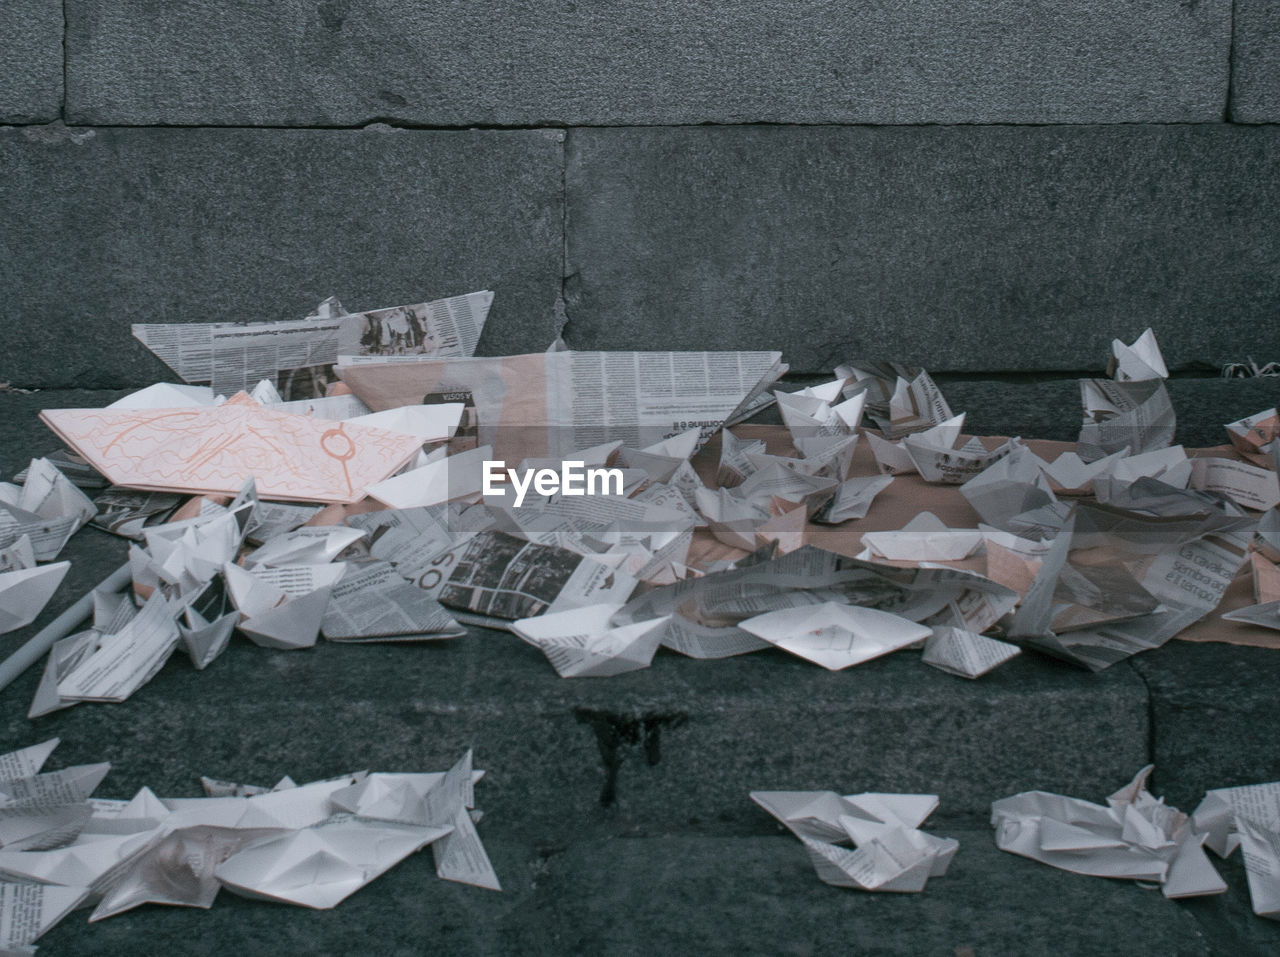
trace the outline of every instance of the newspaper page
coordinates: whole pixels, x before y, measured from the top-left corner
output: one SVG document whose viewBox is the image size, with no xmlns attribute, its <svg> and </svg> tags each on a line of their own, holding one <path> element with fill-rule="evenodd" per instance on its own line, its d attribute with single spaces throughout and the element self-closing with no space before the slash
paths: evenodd
<svg viewBox="0 0 1280 957">
<path fill-rule="evenodd" d="M 29 539 L 38 561 L 51 561 L 56 557 L 78 526 L 79 515 L 71 515 L 53 519 L 46 519 L 27 511 L 0 505 L 0 548 L 7 548 L 25 536 Z"/>
<path fill-rule="evenodd" d="M 1104 379 L 1080 379 L 1080 386 L 1084 417 L 1078 440 L 1078 454 L 1083 461 L 1092 462 L 1126 448 L 1133 456 L 1172 445 L 1176 419 L 1171 400 L 1163 380 L 1157 379 L 1120 382 Z"/>
<path fill-rule="evenodd" d="M 144 528 L 165 521 L 182 502 L 184 494 L 169 492 L 151 492 L 112 486 L 93 499 L 98 512 L 90 521 L 91 525 L 116 535 L 138 541 L 144 541 Z"/>
<path fill-rule="evenodd" d="M 786 369 L 779 352 L 562 352 L 505 357 L 352 365 L 342 368 L 345 383 L 374 411 L 433 401 L 446 394 L 475 407 L 478 419 L 478 444 L 494 445 L 496 455 L 509 461 L 566 453 L 617 440 L 632 448 L 643 448 L 692 429 L 701 429 L 703 440 L 764 392 Z"/>
<path fill-rule="evenodd" d="M 465 631 L 438 602 L 400 576 L 390 563 L 379 561 L 356 567 L 333 588 L 322 624 L 322 631 L 326 639 L 333 641 L 400 641 L 437 639 L 461 636 Z"/>
<path fill-rule="evenodd" d="M 88 887 L 65 886 L 28 883 L 0 882 L 0 953 L 34 953 L 33 942 L 82 902 L 90 892 Z"/>
<path fill-rule="evenodd" d="M 416 354 L 463 357 L 473 354 L 493 299 L 493 292 L 481 291 L 458 297 L 356 313 L 272 322 L 133 324 L 132 334 L 188 383 L 210 383 L 215 393 L 227 395 L 252 388 L 261 379 L 273 380 L 283 400 L 298 400 L 324 396 L 328 385 L 338 379 L 333 370 L 342 355 L 388 357 Z"/>
<path fill-rule="evenodd" d="M 922 371 L 910 380 L 899 378 L 889 402 L 887 418 L 872 414 L 872 418 L 880 425 L 886 439 L 895 440 L 916 432 L 923 431 L 952 418 L 953 414 L 941 392 L 926 371 Z"/>
<path fill-rule="evenodd" d="M 748 653 L 771 647 L 768 642 L 735 626 L 714 627 L 693 621 L 677 613 L 672 613 L 662 636 L 662 645 L 687 656 L 698 659 L 719 659 Z"/>
<path fill-rule="evenodd" d="M 99 645 L 58 681 L 58 696 L 65 700 L 122 701 L 147 682 L 163 665 L 179 641 L 179 633 L 167 600 L 157 591 L 140 611 L 119 633 L 103 636 Z"/>
<path fill-rule="evenodd" d="M 874 416 L 888 420 L 890 413 L 890 401 L 896 391 L 899 380 L 914 381 L 925 371 L 921 368 L 893 362 L 870 360 L 854 360 L 848 364 L 837 366 L 834 371 L 834 375 L 847 381 L 841 392 L 846 399 L 860 393 L 866 396 L 865 410 Z"/>
<path fill-rule="evenodd" d="M 6 783 L 33 776 L 38 774 L 52 752 L 60 743 L 60 738 L 53 738 L 41 743 L 6 753 L 0 754 L 0 792 L 4 791 Z"/>
<path fill-rule="evenodd" d="M 1192 489 L 1220 492 L 1239 504 L 1255 510 L 1266 511 L 1280 503 L 1280 479 L 1275 471 L 1220 457 L 1197 458 L 1191 459 L 1192 473 L 1189 485 Z"/>
<path fill-rule="evenodd" d="M 1075 631 L 1061 635 L 1046 634 L 1027 639 L 1029 644 L 1097 672 L 1134 654 L 1159 647 L 1169 639 L 1216 608 L 1247 556 L 1247 550 L 1254 523 L 1249 519 L 1237 519 L 1195 539 L 1167 545 L 1148 560 L 1132 569 L 1140 585 L 1162 606 L 1159 610 L 1133 619 Z M 1116 542 L 1116 548 L 1136 552 L 1135 542 Z M 1151 538 L 1163 537 L 1160 531 L 1152 530 Z"/>
</svg>

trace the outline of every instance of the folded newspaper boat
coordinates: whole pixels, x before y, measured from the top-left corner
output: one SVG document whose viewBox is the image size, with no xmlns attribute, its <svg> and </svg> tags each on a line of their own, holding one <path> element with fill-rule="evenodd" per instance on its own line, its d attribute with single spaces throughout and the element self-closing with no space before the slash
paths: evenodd
<svg viewBox="0 0 1280 957">
<path fill-rule="evenodd" d="M 923 890 L 928 878 L 944 876 L 959 847 L 957 840 L 937 837 L 918 828 L 939 804 L 937 795 L 872 793 L 842 796 L 830 791 L 753 791 L 749 797 L 800 838 L 820 879 L 834 886 L 881 892 L 917 892 Z M 854 849 L 839 845 L 851 843 Z"/>
<path fill-rule="evenodd" d="M 487 290 L 456 297 L 349 314 L 333 296 L 323 301 L 312 316 L 299 320 L 247 323 L 203 323 L 133 324 L 132 334 L 188 383 L 211 383 L 210 393 L 230 394 L 253 388 L 262 378 L 280 382 L 277 396 L 290 401 L 324 396 L 323 384 L 334 380 L 333 365 L 369 357 L 382 361 L 415 355 L 472 356 L 495 296 Z"/>
<path fill-rule="evenodd" d="M 416 455 L 423 444 L 418 437 L 355 424 L 325 421 L 264 408 L 243 392 L 217 407 L 158 410 L 67 409 L 43 410 L 41 419 L 114 484 L 137 489 L 235 495 L 249 477 L 255 478 L 259 495 L 264 498 L 352 504 L 364 497 L 364 489 L 392 475 Z"/>
</svg>

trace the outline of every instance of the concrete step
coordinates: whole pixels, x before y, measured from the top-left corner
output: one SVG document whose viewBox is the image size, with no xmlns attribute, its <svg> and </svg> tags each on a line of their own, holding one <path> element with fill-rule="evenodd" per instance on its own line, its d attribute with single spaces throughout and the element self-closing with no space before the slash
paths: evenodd
<svg viewBox="0 0 1280 957">
<path fill-rule="evenodd" d="M 920 895 L 867 894 L 830 887 L 818 881 L 799 842 L 789 837 L 734 839 L 672 837 L 583 843 L 549 859 L 533 893 L 507 920 L 504 937 L 511 953 L 582 953 L 618 955 L 722 953 L 774 955 L 1015 955 L 1093 955 L 1111 953 L 1178 955 L 1271 953 L 1280 943 L 1280 926 L 1251 916 L 1241 869 L 1228 867 L 1231 889 L 1225 896 L 1178 903 L 1138 884 L 1073 875 L 996 850 L 990 829 L 943 829 L 938 832 L 958 839 L 961 847 L 946 876 L 932 879 Z"/>
<path fill-rule="evenodd" d="M 783 349 L 796 372 L 820 372 L 859 354 L 887 356 L 944 372 L 1075 371 L 1098 367 L 1113 335 L 1130 340 L 1155 326 L 1171 369 L 1199 362 L 1272 361 L 1280 256 L 1273 226 L 1280 207 L 1280 127 L 1218 124 L 1078 126 L 707 126 L 518 130 L 306 130 L 22 127 L 0 131 L 0 218 L 9 224 L 5 354 L 0 355 L 0 382 L 65 388 L 145 383 L 163 367 L 128 335 L 128 323 L 297 318 L 334 293 L 350 308 L 369 309 L 489 287 L 497 296 L 479 351 L 492 355 L 543 350 L 561 329 L 573 348 Z"/>
<path fill-rule="evenodd" d="M 1174 902 L 1137 883 L 1073 875 L 997 850 L 989 827 L 939 829 L 961 843 L 947 876 L 932 879 L 921 894 L 871 894 L 829 887 L 818 880 L 799 842 L 783 834 L 744 838 L 670 836 L 584 840 L 558 849 L 488 839 L 486 843 L 505 887 L 500 894 L 440 881 L 434 875 L 429 852 L 411 857 L 333 910 L 320 912 L 220 895 L 207 914 L 178 908 L 144 907 L 93 925 L 73 914 L 40 941 L 47 952 L 58 955 L 164 953 L 180 957 L 232 953 L 536 955 L 584 954 L 635 957 L 652 954 L 877 955 L 1016 957 L 1041 954 L 1089 956 L 1122 952 L 1139 957 L 1272 954 L 1280 944 L 1280 926 L 1251 915 L 1243 870 L 1237 858 L 1220 865 L 1230 890 L 1216 897 Z"/>
<path fill-rule="evenodd" d="M 64 761 L 112 760 L 111 790 L 127 796 L 144 784 L 161 794 L 190 794 L 200 775 L 269 784 L 285 773 L 307 780 L 358 770 L 443 770 L 467 747 L 474 747 L 478 766 L 489 769 L 482 806 L 491 816 L 490 833 L 566 841 L 587 821 L 619 828 L 751 831 L 758 820 L 743 795 L 750 789 L 826 788 L 943 794 L 941 818 L 982 819 L 996 797 L 1036 787 L 1080 795 L 1109 794 L 1147 761 L 1148 707 L 1145 686 L 1127 666 L 1093 675 L 1029 654 L 978 683 L 955 678 L 921 665 L 917 653 L 902 653 L 835 674 L 774 650 L 725 661 L 696 661 L 663 651 L 648 670 L 601 681 L 559 679 L 538 651 L 508 634 L 475 629 L 463 639 L 426 645 L 346 646 L 326 643 L 304 652 L 268 652 L 238 637 L 223 657 L 200 673 L 180 654 L 124 705 L 82 705 L 29 722 L 25 714 L 39 676 L 35 668 L 7 690 L 0 705 L 0 737 L 9 742 L 60 736 Z"/>
<path fill-rule="evenodd" d="M 1160 650 L 1132 658 L 1132 667 L 1148 686 L 1152 730 L 1152 759 L 1157 765 L 1156 780 L 1170 803 L 1185 809 L 1195 806 L 1206 789 L 1280 780 L 1280 749 L 1275 732 L 1275 689 L 1280 687 L 1280 653 L 1269 649 L 1175 641 Z"/>
</svg>

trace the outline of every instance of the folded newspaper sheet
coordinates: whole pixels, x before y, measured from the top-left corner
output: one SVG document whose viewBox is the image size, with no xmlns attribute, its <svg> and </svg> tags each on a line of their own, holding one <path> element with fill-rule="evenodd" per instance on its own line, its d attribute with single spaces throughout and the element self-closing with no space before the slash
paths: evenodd
<svg viewBox="0 0 1280 957">
<path fill-rule="evenodd" d="M 1076 505 L 1059 530 L 1009 628 L 1010 636 L 1048 653 L 1097 671 L 1133 654 L 1155 648 L 1215 609 L 1244 562 L 1254 521 L 1209 510 L 1188 516 L 1158 517 L 1096 505 Z M 1101 575 L 1089 575 L 1067 561 L 1075 549 L 1102 558 L 1107 565 Z M 1064 604 L 1093 610 L 1064 619 Z M 1121 582 L 1133 582 L 1127 594 Z"/>
<path fill-rule="evenodd" d="M 1042 791 L 1026 792 L 993 802 L 991 820 L 998 848 L 1077 874 L 1132 879 L 1160 884 L 1166 897 L 1175 898 L 1221 893 L 1228 888 L 1204 852 L 1207 833 L 1197 831 L 1189 817 L 1150 795 L 1144 783 L 1152 769 L 1150 765 L 1139 772 L 1132 782 L 1108 798 L 1106 806 Z"/>
<path fill-rule="evenodd" d="M 922 658 L 924 663 L 950 674 L 972 679 L 987 673 L 1021 653 L 1019 646 L 980 635 L 964 629 L 951 627 L 935 627 L 926 642 Z"/>
<path fill-rule="evenodd" d="M 621 608 L 621 604 L 601 604 L 512 622 L 512 630 L 525 641 L 542 650 L 561 677 L 605 677 L 637 670 L 648 666 L 661 641 L 667 619 L 662 618 L 620 626 L 611 626 L 610 619 Z"/>
<path fill-rule="evenodd" d="M 422 590 L 401 577 L 389 562 L 375 561 L 354 566 L 331 590 L 329 600 L 321 621 L 321 629 L 326 639 L 332 641 L 415 641 L 459 637 L 466 632 L 446 609 Z"/>
<path fill-rule="evenodd" d="M 163 522 L 182 504 L 183 494 L 173 492 L 150 492 L 112 486 L 97 495 L 92 501 L 98 511 L 90 521 L 93 526 L 117 535 L 137 541 L 143 541 L 145 528 Z"/>
<path fill-rule="evenodd" d="M 931 633 L 929 628 L 897 615 L 870 608 L 829 602 L 800 609 L 781 609 L 738 622 L 738 627 L 772 645 L 832 670 L 839 670 L 911 645 L 928 637 Z"/>
<path fill-rule="evenodd" d="M 25 627 L 36 619 L 51 599 L 70 568 L 70 562 L 64 561 L 36 567 L 29 539 L 24 535 L 10 552 L 16 551 L 24 545 L 27 553 L 22 559 L 23 563 L 0 571 L 0 635 Z M 5 568 L 4 558 L 6 553 L 0 553 L 0 570 Z"/>
<path fill-rule="evenodd" d="M 326 300 L 315 315 L 301 320 L 247 323 L 217 323 L 133 324 L 132 334 L 188 383 L 210 383 L 213 392 L 228 395 L 253 388 L 260 379 L 271 379 L 285 400 L 323 397 L 329 384 L 337 380 L 332 368 L 346 357 L 375 357 L 379 360 L 408 355 L 470 356 L 474 351 L 493 299 L 493 292 L 483 291 L 448 299 L 348 314 L 335 299 Z"/>
<path fill-rule="evenodd" d="M 1107 368 L 1108 379 L 1080 379 L 1084 419 L 1078 441 L 1079 456 L 1088 463 L 1124 449 L 1136 455 L 1172 444 L 1175 424 L 1174 410 L 1163 380 L 1168 378 L 1168 372 L 1152 330 L 1148 329 L 1131 345 L 1127 346 L 1119 340 L 1114 340 Z"/>
<path fill-rule="evenodd" d="M 786 370 L 779 352 L 588 352 L 562 351 L 496 358 L 434 359 L 400 363 L 361 363 L 343 367 L 343 381 L 375 411 L 428 402 L 443 397 L 475 407 L 478 417 L 478 445 L 493 445 L 497 457 L 513 462 L 532 457 L 562 454 L 616 440 L 638 449 L 696 428 L 706 438 L 725 421 L 730 423 L 770 402 L 769 388 Z"/>
<path fill-rule="evenodd" d="M 1119 339 L 1113 340 L 1107 368 L 1107 376 L 1119 381 L 1137 381 L 1168 378 L 1169 373 L 1152 329 L 1147 328 L 1132 345 L 1126 345 Z"/>
</svg>

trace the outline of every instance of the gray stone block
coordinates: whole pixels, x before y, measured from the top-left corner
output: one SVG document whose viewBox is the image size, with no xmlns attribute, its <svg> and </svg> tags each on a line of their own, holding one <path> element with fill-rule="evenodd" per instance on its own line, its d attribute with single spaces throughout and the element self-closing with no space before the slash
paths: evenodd
<svg viewBox="0 0 1280 957">
<path fill-rule="evenodd" d="M 1081 423 L 1080 390 L 1076 379 L 1058 379 L 1049 381 L 1020 383 L 966 380 L 940 383 L 944 394 L 955 411 L 967 410 L 966 429 L 975 434 L 1001 434 L 1075 442 Z M 1280 403 L 1280 378 L 1229 379 L 1213 378 L 1170 379 L 1167 387 L 1177 415 L 1176 441 L 1189 447 L 1220 445 L 1229 441 L 1223 425 Z"/>
<path fill-rule="evenodd" d="M 0 711 L 0 737 L 6 741 L 33 741 L 60 736 L 59 759 L 68 763 L 109 760 L 114 767 L 99 796 L 129 797 L 144 785 L 163 796 L 198 796 L 200 775 L 270 785 L 287 773 L 301 783 L 363 769 L 393 771 L 446 770 L 470 747 L 487 775 L 477 791 L 477 804 L 486 814 L 482 835 L 534 841 L 562 841 L 604 819 L 599 800 L 601 774 L 597 743 L 553 688 L 554 672 L 544 677 L 549 700 L 505 694 L 507 672 L 529 667 L 528 663 L 508 664 L 485 644 L 505 650 L 518 639 L 476 630 L 464 639 L 430 645 L 341 646 L 323 642 L 307 652 L 270 652 L 237 637 L 222 657 L 200 673 L 179 652 L 152 681 L 123 704 L 78 706 L 30 721 L 25 717 L 42 665 L 9 688 Z"/>
<path fill-rule="evenodd" d="M 0 379 L 17 385 L 110 386 L 145 383 L 173 376 L 129 335 L 131 322 L 240 321 L 304 317 L 325 297 L 335 293 L 351 310 L 391 306 L 488 288 L 497 294 L 480 350 L 495 353 L 543 350 L 556 334 L 562 255 L 562 133 L 537 131 L 291 131 L 116 129 L 74 131 L 27 128 L 0 131 L 0 216 L 7 226 L 0 247 L 1 322 L 6 334 Z"/>
<path fill-rule="evenodd" d="M 6 51 L 3 80 L 0 84 L 0 123 L 41 123 L 56 119 L 61 113 L 63 93 L 63 0 L 6 0 L 0 7 L 0 48 Z"/>
<path fill-rule="evenodd" d="M 616 720 L 650 718 L 642 736 L 618 747 L 617 796 L 619 819 L 653 833 L 683 829 L 739 833 L 759 829 L 761 820 L 743 810 L 746 790 L 811 789 L 944 794 L 939 820 L 983 821 L 993 798 L 1036 787 L 1074 794 L 1109 794 L 1146 761 L 1146 691 L 1129 669 L 1115 669 L 1095 679 L 1051 660 L 1030 653 L 974 683 L 923 666 L 917 652 L 903 652 L 833 674 L 775 650 L 721 662 L 692 662 L 663 654 L 648 671 L 610 682 L 611 703 L 603 710 Z"/>
<path fill-rule="evenodd" d="M 1240 947 L 1245 938 L 1226 922 L 1210 922 L 1223 908 L 1219 901 L 1172 901 L 1137 884 L 1075 875 L 997 850 L 990 828 L 937 829 L 938 833 L 957 838 L 961 846 L 945 877 L 933 878 L 920 894 L 873 894 L 831 887 L 818 880 L 799 841 L 789 836 L 732 839 L 652 838 L 586 843 L 550 858 L 535 890 L 506 921 L 503 937 L 510 953 L 570 953 L 622 955 L 677 954 L 894 955 L 1092 955 L 1121 952 L 1155 957 L 1268 952 Z M 1280 935 L 1274 925 L 1261 931 L 1273 948 Z M 1226 896 L 1248 898 L 1241 879 Z"/>
<path fill-rule="evenodd" d="M 1236 127 L 1192 126 L 583 129 L 569 133 L 567 339 L 574 348 L 780 348 L 796 372 L 824 371 L 854 356 L 893 357 L 939 371 L 1098 370 L 1114 336 L 1130 341 L 1147 326 L 1155 327 L 1171 367 L 1232 361 L 1275 348 L 1280 301 L 1280 127 Z"/>
<path fill-rule="evenodd" d="M 1119 5 L 1082 0 L 1027 9 L 1017 2 L 892 4 L 767 0 L 731 5 L 692 5 L 660 0 L 587 4 L 541 2 L 499 3 L 291 0 L 285 4 L 69 0 L 69 113 L 77 122 L 110 124 L 347 125 L 388 117 L 425 124 L 609 125 L 699 123 L 1202 122 L 1220 120 L 1226 95 L 1231 10 L 1229 0 L 1149 0 Z"/>
<path fill-rule="evenodd" d="M 1246 123 L 1280 123 L 1280 3 L 1275 0 L 1236 0 L 1234 7 L 1234 27 L 1232 47 L 1231 106 L 1231 120 Z"/>
<path fill-rule="evenodd" d="M 1205 644 L 1175 641 L 1161 649 L 1133 658 L 1134 666 L 1148 685 L 1152 702 L 1153 750 L 1157 781 L 1171 803 L 1185 810 L 1192 810 L 1208 789 L 1280 780 L 1280 753 L 1274 732 L 1274 689 L 1280 681 L 1280 654 L 1272 650 L 1215 643 Z"/>
<path fill-rule="evenodd" d="M 3 390 L 0 394 L 0 481 L 10 481 L 15 473 L 26 467 L 32 458 L 44 456 L 66 445 L 38 419 L 39 412 L 46 408 L 102 408 L 129 393 L 122 390 L 45 390 L 26 393 Z"/>
<path fill-rule="evenodd" d="M 102 796 L 129 796 L 145 784 L 160 794 L 192 794 L 200 775 L 270 784 L 286 773 L 301 782 L 357 770 L 432 770 L 445 768 L 469 746 L 489 773 L 477 796 L 494 836 L 548 843 L 567 842 L 587 831 L 676 830 L 749 833 L 760 826 L 741 796 L 748 790 L 804 787 L 944 793 L 946 818 L 981 819 L 994 796 L 1035 787 L 1085 794 L 1110 793 L 1147 760 L 1146 696 L 1142 685 L 1126 667 L 1095 677 L 1030 655 L 978 684 L 939 674 L 906 653 L 835 676 L 774 651 L 722 662 L 697 662 L 664 652 L 643 672 L 596 682 L 560 680 L 539 653 L 508 634 L 473 629 L 461 640 L 414 646 L 320 644 L 305 652 L 272 652 L 239 639 L 203 673 L 177 654 L 151 682 L 122 704 L 82 705 L 31 721 L 25 716 L 42 667 L 33 668 L 6 691 L 0 706 L 0 740 L 19 742 L 61 736 L 60 759 L 72 763 L 109 759 L 116 765 Z M 89 565 L 102 533 L 85 529 L 63 555 Z M 120 543 L 115 557 L 100 556 L 89 582 L 101 580 L 125 555 Z M 17 647 L 34 629 L 6 638 L 6 647 Z M 56 607 L 71 603 L 80 592 L 64 589 Z"/>
</svg>

